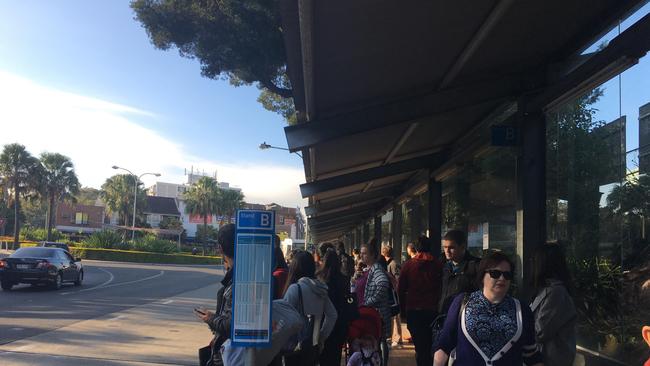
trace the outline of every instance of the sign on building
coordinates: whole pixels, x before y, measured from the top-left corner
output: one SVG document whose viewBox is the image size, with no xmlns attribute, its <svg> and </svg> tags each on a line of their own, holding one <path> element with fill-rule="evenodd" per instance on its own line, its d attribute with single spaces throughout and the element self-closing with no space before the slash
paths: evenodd
<svg viewBox="0 0 650 366">
<path fill-rule="evenodd" d="M 273 257 L 273 247 L 275 228 L 274 211 L 240 210 L 237 212 L 236 229 L 233 306 L 233 321 L 231 339 L 234 346 L 264 346 L 270 344 L 271 336 L 272 273 Z"/>
</svg>

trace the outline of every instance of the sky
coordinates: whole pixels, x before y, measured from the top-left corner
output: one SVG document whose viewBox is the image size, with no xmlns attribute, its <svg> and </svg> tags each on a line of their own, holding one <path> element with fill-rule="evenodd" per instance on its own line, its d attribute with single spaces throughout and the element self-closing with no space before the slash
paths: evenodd
<svg viewBox="0 0 650 366">
<path fill-rule="evenodd" d="M 109 177 L 116 174 L 113 165 L 124 167 L 137 174 L 149 172 L 161 173 L 161 177 L 146 176 L 141 178 L 147 187 L 156 181 L 182 183 L 186 181 L 184 173 L 192 170 L 212 175 L 216 172 L 218 180 L 243 189 L 247 202 L 260 203 L 274 202 L 291 207 L 306 205 L 299 192 L 299 184 L 304 183 L 304 171 L 299 156 L 280 150 L 261 150 L 257 147 L 263 142 L 282 147 L 286 146 L 283 128 L 286 124 L 281 116 L 265 110 L 256 100 L 259 93 L 255 86 L 234 88 L 226 81 L 201 77 L 199 61 L 180 57 L 176 50 L 163 51 L 155 49 L 126 1 L 62 1 L 0 0 L 0 146 L 15 142 L 25 145 L 32 154 L 38 156 L 44 151 L 61 153 L 71 158 L 82 185 L 97 188 Z"/>
</svg>

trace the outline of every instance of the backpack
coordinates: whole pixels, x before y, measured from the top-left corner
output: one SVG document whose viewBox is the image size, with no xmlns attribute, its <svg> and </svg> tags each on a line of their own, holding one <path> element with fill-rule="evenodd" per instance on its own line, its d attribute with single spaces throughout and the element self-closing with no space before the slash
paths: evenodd
<svg viewBox="0 0 650 366">
<path fill-rule="evenodd" d="M 442 332 L 443 327 L 447 317 L 447 313 L 443 313 L 438 315 L 433 321 L 430 326 L 432 333 L 432 352 L 435 353 L 437 349 L 438 340 Z M 462 313 L 466 306 L 469 300 L 470 293 L 466 292 L 463 297 L 462 303 L 459 312 L 459 320 L 462 315 Z"/>
<path fill-rule="evenodd" d="M 401 309 L 400 306 L 398 294 L 396 290 L 397 286 L 397 280 L 391 273 L 387 272 L 386 273 L 389 279 L 389 302 L 388 300 L 390 311 L 391 316 L 397 316 L 400 312 Z"/>
</svg>

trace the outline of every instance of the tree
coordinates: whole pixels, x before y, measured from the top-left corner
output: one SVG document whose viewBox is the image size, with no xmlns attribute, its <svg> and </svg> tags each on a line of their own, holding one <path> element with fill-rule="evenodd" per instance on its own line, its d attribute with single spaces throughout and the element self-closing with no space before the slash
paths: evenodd
<svg viewBox="0 0 650 366">
<path fill-rule="evenodd" d="M 94 188 L 88 187 L 82 187 L 76 196 L 76 199 L 79 204 L 93 206 L 96 202 L 100 195 L 100 190 Z"/>
<path fill-rule="evenodd" d="M 19 246 L 20 222 L 20 198 L 25 197 L 35 191 L 40 180 L 40 165 L 37 159 L 30 154 L 23 145 L 12 143 L 4 146 L 3 152 L 0 156 L 0 174 L 8 191 L 13 192 L 14 217 L 14 247 Z"/>
<path fill-rule="evenodd" d="M 221 198 L 220 202 L 221 212 L 223 212 L 227 218 L 227 223 L 231 223 L 233 217 L 238 209 L 242 208 L 244 204 L 244 196 L 240 191 L 236 190 L 226 189 L 221 191 Z"/>
<path fill-rule="evenodd" d="M 66 200 L 74 202 L 75 200 L 74 195 L 78 194 L 80 185 L 71 160 L 67 157 L 58 153 L 48 153 L 46 152 L 41 154 L 40 161 L 43 169 L 42 194 L 47 200 L 47 218 L 46 222 L 47 230 L 47 241 L 50 241 L 55 212 L 56 204 L 61 201 Z"/>
<path fill-rule="evenodd" d="M 160 230 L 161 229 L 178 230 L 183 230 L 183 226 L 181 221 L 176 217 L 165 216 L 160 222 L 159 225 Z"/>
<path fill-rule="evenodd" d="M 101 188 L 100 196 L 106 205 L 109 213 L 117 213 L 119 217 L 119 223 L 128 227 L 132 221 L 134 192 L 134 183 L 135 177 L 129 174 L 119 174 L 108 178 Z M 142 211 L 146 204 L 146 196 L 142 187 L 142 183 L 138 181 L 137 194 L 137 203 L 138 213 Z"/>
<path fill-rule="evenodd" d="M 185 192 L 184 197 L 186 204 L 186 213 L 193 215 L 198 215 L 203 218 L 204 222 L 203 224 L 204 232 L 208 232 L 207 225 L 208 216 L 219 215 L 221 212 L 220 202 L 221 198 L 221 193 L 216 180 L 209 177 L 202 177 Z M 207 242 L 207 236 L 203 241 L 204 246 Z"/>
<path fill-rule="evenodd" d="M 295 120 L 295 111 L 291 100 L 292 92 L 286 73 L 286 57 L 282 32 L 278 1 L 258 0 L 230 0 L 212 1 L 190 0 L 132 0 L 131 7 L 135 13 L 135 19 L 139 21 L 146 30 L 153 45 L 164 51 L 176 46 L 181 56 L 200 60 L 202 76 L 214 79 L 226 79 L 235 86 L 256 84 L 261 91 L 259 100 L 266 109 L 280 113 L 289 121 Z"/>
</svg>

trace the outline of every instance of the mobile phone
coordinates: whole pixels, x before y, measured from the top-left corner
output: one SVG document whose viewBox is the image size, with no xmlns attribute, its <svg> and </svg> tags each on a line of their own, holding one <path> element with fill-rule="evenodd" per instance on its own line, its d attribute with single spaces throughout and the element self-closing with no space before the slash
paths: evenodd
<svg viewBox="0 0 650 366">
<path fill-rule="evenodd" d="M 205 314 L 205 312 L 199 308 L 194 308 L 194 311 L 197 313 L 201 314 Z"/>
</svg>

